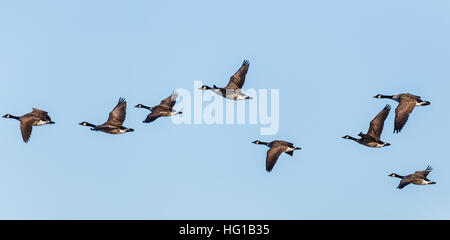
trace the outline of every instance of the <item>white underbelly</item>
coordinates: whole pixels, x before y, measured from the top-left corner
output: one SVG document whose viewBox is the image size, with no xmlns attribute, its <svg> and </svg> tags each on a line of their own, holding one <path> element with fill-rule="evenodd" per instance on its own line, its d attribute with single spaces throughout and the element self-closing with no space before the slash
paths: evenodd
<svg viewBox="0 0 450 240">
<path fill-rule="evenodd" d="M 50 122 L 48 121 L 39 120 L 39 121 L 34 123 L 35 126 L 39 126 L 48 124 Z"/>
<path fill-rule="evenodd" d="M 228 99 L 235 100 L 243 100 L 247 99 L 247 96 L 241 93 L 233 92 L 228 94 L 227 94 L 226 98 Z"/>
<path fill-rule="evenodd" d="M 285 152 L 289 152 L 295 150 L 295 148 L 287 147 L 287 150 L 286 148 Z"/>
<path fill-rule="evenodd" d="M 128 132 L 127 131 L 127 129 L 120 129 L 119 132 L 121 134 Z"/>
<path fill-rule="evenodd" d="M 423 179 L 422 181 L 417 183 L 417 185 L 426 185 L 430 183 L 430 181 L 427 181 Z"/>
</svg>

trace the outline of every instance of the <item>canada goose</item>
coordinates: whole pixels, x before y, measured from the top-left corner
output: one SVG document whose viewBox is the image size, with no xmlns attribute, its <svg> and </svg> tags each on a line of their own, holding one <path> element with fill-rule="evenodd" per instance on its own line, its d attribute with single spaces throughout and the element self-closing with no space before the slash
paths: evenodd
<svg viewBox="0 0 450 240">
<path fill-rule="evenodd" d="M 302 149 L 300 147 L 296 147 L 291 143 L 284 141 L 279 140 L 275 140 L 269 143 L 257 140 L 252 142 L 252 143 L 260 145 L 265 145 L 269 147 L 270 148 L 267 152 L 266 163 L 266 168 L 267 172 L 271 172 L 274 166 L 280 155 L 284 152 L 290 155 L 290 156 L 294 156 L 293 155 L 294 150 L 298 150 Z"/>
<path fill-rule="evenodd" d="M 180 111 L 174 110 L 172 109 L 176 102 L 176 100 L 178 96 L 178 94 L 174 91 L 170 96 L 162 100 L 159 105 L 153 106 L 155 107 L 150 107 L 140 104 L 139 104 L 134 107 L 139 108 L 144 108 L 150 110 L 151 112 L 146 118 L 143 122 L 148 123 L 152 122 L 158 118 L 164 116 L 170 116 L 178 114 L 182 114 L 182 112 Z"/>
<path fill-rule="evenodd" d="M 390 105 L 386 105 L 377 115 L 370 123 L 370 126 L 368 131 L 367 134 L 363 134 L 361 131 L 358 136 L 362 137 L 358 139 L 357 139 L 347 135 L 342 138 L 347 139 L 353 140 L 363 145 L 374 148 L 379 148 L 391 145 L 388 143 L 386 143 L 380 140 L 380 138 L 384 125 L 384 123 L 388 115 L 391 108 Z"/>
<path fill-rule="evenodd" d="M 127 104 L 124 98 L 120 98 L 118 103 L 114 109 L 110 112 L 108 120 L 103 124 L 101 125 L 95 125 L 84 121 L 84 122 L 79 123 L 79 125 L 91 127 L 91 130 L 96 131 L 100 131 L 111 134 L 122 134 L 128 132 L 132 132 L 135 130 L 131 128 L 126 128 L 122 126 L 123 123 L 126 117 L 126 108 Z"/>
<path fill-rule="evenodd" d="M 402 179 L 399 184 L 397 188 L 401 189 L 407 185 L 411 183 L 417 185 L 421 185 L 436 184 L 436 182 L 431 181 L 427 179 L 427 175 L 432 171 L 432 167 L 428 166 L 425 170 L 421 171 L 417 171 L 413 174 L 412 174 L 405 176 L 401 176 L 394 173 L 393 173 L 387 176 L 396 177 Z"/>
<path fill-rule="evenodd" d="M 29 140 L 30 136 L 32 132 L 32 127 L 35 126 L 40 126 L 48 124 L 53 124 L 56 122 L 53 122 L 47 112 L 36 108 L 31 108 L 34 110 L 33 111 L 20 117 L 14 116 L 10 114 L 7 114 L 2 117 L 5 118 L 10 118 L 15 119 L 20 121 L 20 127 L 23 140 L 26 144 Z"/>
<path fill-rule="evenodd" d="M 404 94 L 390 95 L 385 95 L 379 94 L 373 97 L 376 98 L 388 98 L 397 101 L 399 103 L 396 109 L 396 112 L 394 128 L 394 133 L 399 133 L 407 122 L 409 115 L 413 110 L 415 106 L 423 106 L 430 105 L 430 101 L 423 101 L 420 96 L 416 96 L 408 93 L 402 93 Z"/>
<path fill-rule="evenodd" d="M 215 85 L 214 84 L 212 88 L 208 86 L 204 85 L 199 89 L 202 90 L 211 90 L 215 93 L 228 99 L 235 100 L 253 99 L 252 98 L 252 97 L 246 95 L 241 92 L 241 88 L 243 87 L 245 80 L 246 75 L 249 67 L 249 62 L 248 60 L 244 60 L 241 66 L 237 72 L 232 76 L 231 75 L 230 80 L 228 84 L 225 88 L 219 88 Z"/>
</svg>

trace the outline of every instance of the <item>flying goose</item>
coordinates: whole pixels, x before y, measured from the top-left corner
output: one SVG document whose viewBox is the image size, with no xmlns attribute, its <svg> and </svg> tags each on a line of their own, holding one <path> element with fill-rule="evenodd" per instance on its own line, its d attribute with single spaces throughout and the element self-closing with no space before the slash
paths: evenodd
<svg viewBox="0 0 450 240">
<path fill-rule="evenodd" d="M 26 143 L 28 142 L 32 132 L 32 127 L 35 126 L 40 126 L 50 124 L 56 124 L 51 119 L 47 112 L 36 108 L 31 108 L 34 110 L 33 111 L 20 117 L 14 116 L 10 114 L 7 114 L 2 117 L 4 118 L 8 118 L 15 119 L 20 121 L 20 127 L 23 141 Z"/>
<path fill-rule="evenodd" d="M 134 107 L 139 108 L 144 108 L 150 110 L 151 112 L 146 118 L 143 122 L 148 123 L 152 122 L 158 118 L 164 116 L 170 116 L 178 114 L 182 114 L 182 112 L 181 111 L 173 110 L 173 106 L 175 105 L 178 94 L 174 91 L 170 96 L 162 100 L 159 105 L 153 106 L 155 107 L 150 107 L 140 104 L 139 104 Z"/>
<path fill-rule="evenodd" d="M 131 128 L 126 128 L 122 125 L 126 117 L 126 108 L 127 104 L 124 98 L 120 98 L 115 108 L 110 112 L 108 120 L 105 123 L 101 125 L 95 125 L 84 121 L 84 122 L 79 123 L 79 125 L 91 127 L 91 130 L 96 131 L 100 131 L 111 134 L 122 134 L 128 132 L 132 132 L 135 130 Z"/>
<path fill-rule="evenodd" d="M 396 112 L 394 128 L 394 133 L 399 133 L 407 122 L 409 115 L 413 110 L 415 106 L 423 106 L 430 105 L 430 101 L 423 101 L 420 96 L 416 96 L 408 93 L 402 93 L 404 94 L 390 95 L 385 95 L 379 94 L 373 97 L 376 98 L 388 98 L 397 101 L 399 103 L 396 109 Z"/>
<path fill-rule="evenodd" d="M 284 141 L 279 140 L 275 140 L 269 143 L 257 140 L 252 142 L 252 143 L 260 145 L 265 145 L 269 147 L 270 148 L 267 152 L 266 163 L 266 168 L 267 172 L 271 172 L 280 155 L 284 152 L 290 155 L 290 156 L 294 156 L 293 155 L 294 150 L 298 150 L 302 149 L 300 147 L 296 147 L 291 143 Z"/>
<path fill-rule="evenodd" d="M 230 80 L 228 84 L 225 88 L 219 88 L 215 85 L 214 84 L 212 88 L 208 86 L 204 85 L 199 89 L 202 90 L 211 90 L 215 93 L 228 99 L 235 100 L 253 99 L 252 98 L 252 97 L 246 95 L 241 92 L 241 88 L 243 87 L 245 80 L 246 75 L 249 67 L 249 62 L 248 60 L 244 60 L 241 66 L 237 72 L 232 76 L 231 75 Z"/>
<path fill-rule="evenodd" d="M 401 189 L 407 185 L 411 183 L 417 185 L 421 185 L 436 184 L 436 182 L 431 181 L 427 179 L 427 175 L 432 171 L 432 167 L 428 166 L 425 170 L 421 171 L 417 171 L 413 174 L 412 174 L 405 176 L 401 176 L 394 173 L 393 173 L 388 176 L 395 177 L 402 179 L 399 184 L 397 188 Z"/>
<path fill-rule="evenodd" d="M 358 136 L 362 137 L 358 139 L 357 139 L 347 135 L 342 138 L 347 139 L 353 140 L 363 145 L 374 148 L 379 148 L 391 145 L 388 143 L 386 143 L 380 140 L 380 138 L 384 125 L 384 123 L 388 115 L 391 108 L 391 106 L 390 105 L 386 105 L 377 115 L 370 123 L 370 126 L 368 131 L 367 134 L 363 134 L 361 131 Z"/>
</svg>

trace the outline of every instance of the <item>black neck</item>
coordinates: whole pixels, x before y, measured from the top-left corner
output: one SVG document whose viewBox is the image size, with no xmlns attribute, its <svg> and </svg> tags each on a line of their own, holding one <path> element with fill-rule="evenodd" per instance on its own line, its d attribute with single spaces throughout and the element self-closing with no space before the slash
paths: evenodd
<svg viewBox="0 0 450 240">
<path fill-rule="evenodd" d="M 89 123 L 86 122 L 84 126 L 92 127 L 96 127 L 96 125 Z"/>
<path fill-rule="evenodd" d="M 354 141 L 358 141 L 359 139 L 349 136 L 348 140 L 349 139 L 354 140 Z"/>
<path fill-rule="evenodd" d="M 20 117 L 14 116 L 9 114 L 8 117 L 8 118 L 17 119 L 15 120 L 20 120 Z"/>
<path fill-rule="evenodd" d="M 258 145 L 259 144 L 262 145 L 266 145 L 266 146 L 270 143 L 266 142 L 259 141 Z"/>
<path fill-rule="evenodd" d="M 404 176 L 399 175 L 395 174 L 394 173 L 394 177 L 401 178 L 399 179 L 404 179 Z"/>
<path fill-rule="evenodd" d="M 381 95 L 381 98 L 388 98 L 392 99 L 393 97 L 393 95 Z"/>
<path fill-rule="evenodd" d="M 149 107 L 141 104 L 141 106 L 140 104 L 141 108 L 144 108 L 150 110 L 153 108 L 151 107 Z"/>
</svg>

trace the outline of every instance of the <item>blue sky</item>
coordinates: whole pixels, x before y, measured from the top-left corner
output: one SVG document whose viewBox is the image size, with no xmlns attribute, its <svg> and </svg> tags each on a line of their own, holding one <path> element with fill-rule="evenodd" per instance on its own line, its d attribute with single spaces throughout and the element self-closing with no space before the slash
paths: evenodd
<svg viewBox="0 0 450 240">
<path fill-rule="evenodd" d="M 56 124 L 34 128 L 29 144 L 22 143 L 18 122 L 2 118 L 0 125 L 0 219 L 450 219 L 450 164 L 448 160 L 450 120 L 448 92 L 450 88 L 450 3 L 446 1 L 212 1 L 153 1 L 2 1 L 0 8 L 0 112 L 21 115 L 36 107 L 47 110 Z M 138 104 L 155 105 L 178 87 L 193 91 L 194 80 L 224 87 L 245 58 L 251 63 L 244 89 L 280 89 L 280 129 L 275 136 L 260 136 L 258 125 L 176 125 L 168 118 L 161 118 L 150 124 L 141 123 L 148 112 L 132 107 Z M 393 135 L 394 110 L 387 119 L 381 139 L 393 145 L 382 149 L 372 149 L 340 138 L 347 134 L 354 136 L 367 130 L 370 121 L 386 104 L 397 105 L 395 101 L 373 99 L 375 94 L 393 94 L 411 92 L 431 102 L 430 106 L 416 108 L 400 135 Z M 81 121 L 103 123 L 120 97 L 125 97 L 128 103 L 126 126 L 134 128 L 135 132 L 119 135 L 109 135 L 77 125 Z M 270 174 L 265 171 L 266 147 L 250 144 L 256 139 L 267 141 L 282 139 L 303 147 L 292 156 L 282 155 Z M 387 176 L 393 172 L 403 175 L 425 169 L 428 164 L 435 168 L 429 176 L 437 185 L 423 186 L 410 185 L 401 190 L 397 189 L 398 180 Z"/>
</svg>

